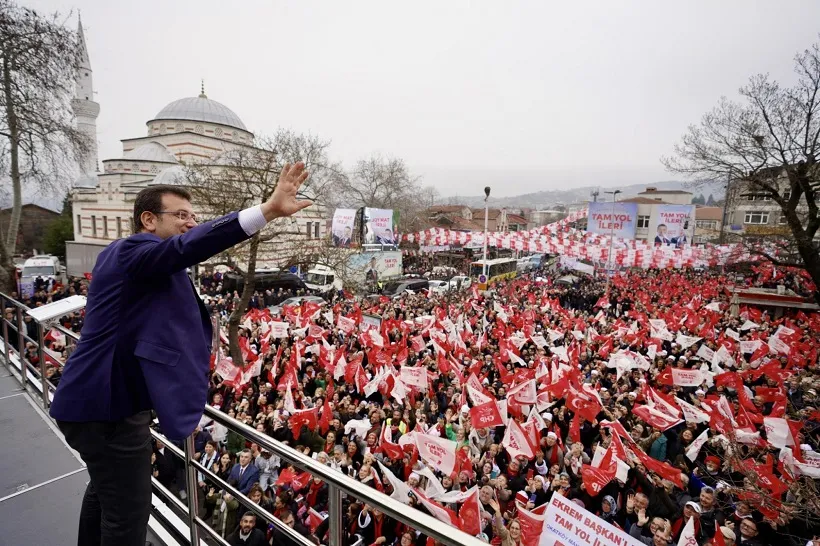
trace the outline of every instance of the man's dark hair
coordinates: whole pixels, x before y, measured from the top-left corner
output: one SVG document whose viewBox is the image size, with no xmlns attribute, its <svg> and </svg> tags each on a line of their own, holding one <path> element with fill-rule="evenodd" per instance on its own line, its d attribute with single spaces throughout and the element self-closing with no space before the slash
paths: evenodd
<svg viewBox="0 0 820 546">
<path fill-rule="evenodd" d="M 141 220 L 141 213 L 146 212 L 158 213 L 162 211 L 162 199 L 163 195 L 170 194 L 189 201 L 191 200 L 191 194 L 185 189 L 181 187 L 168 185 L 157 185 L 148 187 L 140 191 L 137 196 L 134 205 L 133 228 L 133 232 L 137 233 L 142 231 L 143 227 Z"/>
<path fill-rule="evenodd" d="M 248 510 L 243 514 L 242 518 L 249 517 L 251 517 L 256 518 L 256 514 L 252 511 Z"/>
</svg>

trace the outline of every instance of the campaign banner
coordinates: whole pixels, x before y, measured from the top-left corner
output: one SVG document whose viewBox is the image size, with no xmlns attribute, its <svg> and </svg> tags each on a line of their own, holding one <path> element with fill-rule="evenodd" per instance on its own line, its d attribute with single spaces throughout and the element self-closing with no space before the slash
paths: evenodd
<svg viewBox="0 0 820 546">
<path fill-rule="evenodd" d="M 690 244 L 694 236 L 695 224 L 695 205 L 658 205 L 652 219 L 649 235 L 656 245 L 673 245 L 677 247 L 682 247 Z"/>
<path fill-rule="evenodd" d="M 632 546 L 643 546 L 642 542 L 620 529 L 608 523 L 560 494 L 554 494 L 546 510 L 539 546 L 605 546 L 609 545 Z"/>
<path fill-rule="evenodd" d="M 352 247 L 353 232 L 356 213 L 356 209 L 335 209 L 331 229 L 333 246 L 347 248 Z"/>
<path fill-rule="evenodd" d="M 270 337 L 274 339 L 288 338 L 288 323 L 279 321 L 272 321 L 269 323 L 270 329 Z"/>
<path fill-rule="evenodd" d="M 686 369 L 672 368 L 673 383 L 675 386 L 688 387 L 698 387 L 704 382 L 703 373 L 698 369 Z"/>
<path fill-rule="evenodd" d="M 426 368 L 422 367 L 401 366 L 400 371 L 400 378 L 406 385 L 415 387 L 422 392 L 426 391 L 428 387 L 428 380 Z"/>
<path fill-rule="evenodd" d="M 393 209 L 364 208 L 364 227 L 363 240 L 365 244 L 380 244 L 391 245 L 396 244 L 396 237 L 393 219 Z"/>
<path fill-rule="evenodd" d="M 386 251 L 382 252 L 364 252 L 351 255 L 348 259 L 348 266 L 354 276 L 366 282 L 376 282 L 383 279 L 387 279 L 400 276 L 402 273 L 402 255 L 400 251 Z"/>
<path fill-rule="evenodd" d="M 23 298 L 33 298 L 35 290 L 34 283 L 31 279 L 28 279 L 19 281 L 19 292 Z"/>
<path fill-rule="evenodd" d="M 637 221 L 638 203 L 618 203 L 595 202 L 589 203 L 587 229 L 591 232 L 606 235 L 612 235 L 625 239 L 634 239 Z"/>
</svg>

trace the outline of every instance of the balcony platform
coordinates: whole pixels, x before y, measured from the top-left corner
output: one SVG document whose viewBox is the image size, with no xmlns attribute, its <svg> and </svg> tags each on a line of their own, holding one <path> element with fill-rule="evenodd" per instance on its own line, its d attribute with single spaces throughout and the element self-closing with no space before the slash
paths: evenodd
<svg viewBox="0 0 820 546">
<path fill-rule="evenodd" d="M 47 417 L 42 407 L 21 389 L 18 381 L 5 366 L 0 366 L 0 475 L 0 544 L 31 544 L 55 546 L 71 546 L 77 544 L 78 520 L 83 496 L 89 477 L 81 459 L 67 446 L 55 424 Z M 165 544 L 155 537 L 149 528 L 149 541 L 158 546 Z"/>
</svg>

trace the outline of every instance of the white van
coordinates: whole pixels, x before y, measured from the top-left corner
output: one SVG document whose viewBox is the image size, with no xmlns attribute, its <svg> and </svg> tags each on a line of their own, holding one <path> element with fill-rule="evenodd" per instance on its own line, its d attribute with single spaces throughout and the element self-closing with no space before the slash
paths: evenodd
<svg viewBox="0 0 820 546">
<path fill-rule="evenodd" d="M 342 290 L 343 286 L 342 280 L 338 279 L 334 270 L 326 266 L 320 264 L 315 266 L 307 272 L 305 279 L 305 284 L 309 289 L 321 293 L 325 293 L 334 290 Z"/>
<path fill-rule="evenodd" d="M 65 267 L 60 264 L 59 257 L 48 255 L 38 255 L 26 260 L 22 268 L 21 279 L 22 283 L 33 283 L 39 277 L 61 283 L 65 285 L 67 282 L 66 271 Z"/>
</svg>

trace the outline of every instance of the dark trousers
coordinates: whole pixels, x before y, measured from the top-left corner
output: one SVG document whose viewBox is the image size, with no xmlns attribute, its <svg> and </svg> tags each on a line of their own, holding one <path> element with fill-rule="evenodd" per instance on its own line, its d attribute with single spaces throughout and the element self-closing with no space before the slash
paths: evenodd
<svg viewBox="0 0 820 546">
<path fill-rule="evenodd" d="M 80 516 L 78 546 L 145 546 L 151 503 L 151 436 L 149 431 L 150 411 L 144 411 L 118 422 L 85 422 L 79 423 L 58 421 L 58 425 L 63 433 L 68 444 L 79 453 L 86 464 L 90 478 L 83 500 Z"/>
</svg>

